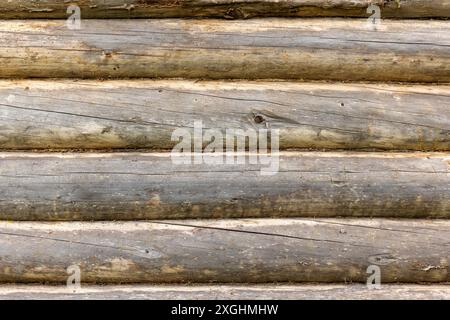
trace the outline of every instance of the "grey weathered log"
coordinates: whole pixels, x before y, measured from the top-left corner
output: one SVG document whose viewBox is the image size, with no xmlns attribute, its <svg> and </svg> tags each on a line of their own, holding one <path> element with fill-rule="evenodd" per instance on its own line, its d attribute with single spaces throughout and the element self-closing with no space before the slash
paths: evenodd
<svg viewBox="0 0 450 320">
<path fill-rule="evenodd" d="M 224 136 L 227 129 L 255 130 L 268 128 L 280 130 L 280 149 L 299 148 L 360 149 L 375 148 L 380 149 L 446 151 L 450 150 L 450 86 L 412 86 L 361 84 L 310 84 L 279 82 L 205 82 L 175 81 L 41 81 L 0 81 L 0 149 L 124 149 L 133 148 L 171 150 L 179 141 L 172 141 L 172 133 L 178 128 L 192 129 L 196 121 L 201 123 L 204 128 L 218 129 Z"/>
<path fill-rule="evenodd" d="M 69 266 L 78 266 L 81 272 L 81 284 L 96 283 L 199 283 L 213 282 L 229 283 L 308 282 L 359 282 L 366 283 L 368 277 L 367 268 L 374 265 L 379 266 L 381 273 L 381 284 L 391 283 L 450 282 L 449 262 L 450 256 L 450 221 L 438 220 L 330 219 L 252 219 L 246 220 L 227 220 L 155 222 L 90 222 L 82 223 L 72 222 L 60 223 L 0 222 L 0 282 L 13 283 L 37 282 L 66 283 L 68 276 L 66 271 Z"/>
<path fill-rule="evenodd" d="M 267 175 L 271 161 L 273 170 L 277 170 L 277 157 L 261 159 L 256 164 L 239 164 L 175 164 L 169 153 L 108 153 L 104 154 L 12 153 L 0 153 L 0 219 L 15 220 L 120 220 L 198 218 L 255 217 L 307 216 L 311 217 L 358 216 L 398 217 L 402 218 L 423 217 L 450 217 L 450 154 L 404 153 L 293 152 L 281 154 L 279 158 L 279 172 Z"/>
<path fill-rule="evenodd" d="M 254 17 L 275 16 L 298 17 L 315 17 L 319 16 L 340 17 L 368 17 L 367 7 L 372 4 L 380 6 L 383 18 L 450 18 L 450 1 L 446 0 L 356 0 L 296 0 L 292 1 L 284 0 L 279 1 L 273 0 L 161 0 L 89 0 L 79 1 L 43 0 L 39 1 L 31 0 L 0 0 L 0 19 L 21 18 L 68 18 L 67 9 L 69 5 L 76 4 L 81 8 L 82 18 L 162 18 L 185 17 L 213 17 L 231 19 L 238 19 Z"/>
<path fill-rule="evenodd" d="M 23 285 L 0 285 L 0 300 L 283 300 L 450 300 L 450 286 L 433 284 L 423 285 L 406 284 L 398 285 L 383 284 L 380 289 L 373 290 L 362 284 L 322 284 L 318 285 L 300 284 L 277 284 L 253 284 L 177 285 L 108 285 L 104 286 L 88 285 L 74 290 L 65 286 Z"/>
<path fill-rule="evenodd" d="M 0 21 L 0 77 L 21 78 L 48 77 L 107 78 L 139 77 L 162 78 L 256 79 L 301 79 L 310 80 L 444 82 L 450 82 L 450 23 L 443 21 L 384 21 L 376 31 L 366 19 L 349 20 L 343 19 L 259 19 L 243 21 L 158 19 L 134 20 L 83 20 L 81 30 L 69 30 L 64 20 L 52 20 Z"/>
</svg>

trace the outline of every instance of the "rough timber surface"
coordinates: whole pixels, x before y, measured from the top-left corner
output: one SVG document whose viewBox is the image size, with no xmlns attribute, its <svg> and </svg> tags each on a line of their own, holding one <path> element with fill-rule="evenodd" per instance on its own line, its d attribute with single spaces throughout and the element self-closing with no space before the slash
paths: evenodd
<svg viewBox="0 0 450 320">
<path fill-rule="evenodd" d="M 186 129 L 192 133 L 196 122 L 206 128 L 219 130 L 224 137 L 227 129 L 257 130 L 264 129 L 278 129 L 280 134 L 279 148 L 283 150 L 297 148 L 411 150 L 428 151 L 450 151 L 450 86 L 428 85 L 358 84 L 231 81 L 200 82 L 167 80 L 163 81 L 131 80 L 101 81 L 30 80 L 26 81 L 0 81 L 0 148 L 5 150 L 88 149 L 133 149 L 172 150 L 179 140 L 171 138 L 176 129 Z"/>
<path fill-rule="evenodd" d="M 450 24 L 446 21 L 416 21 L 412 24 L 407 20 L 384 21 L 376 30 L 364 19 L 257 19 L 242 21 L 171 19 L 140 19 L 136 20 L 83 20 L 81 30 L 69 30 L 65 20 L 0 20 L 0 74 L 1 78 L 162 78 L 249 79 L 275 79 L 361 81 L 444 82 L 450 82 Z"/>
<path fill-rule="evenodd" d="M 69 266 L 77 265 L 80 269 L 82 283 L 205 283 L 209 282 L 230 283 L 306 282 L 337 283 L 367 282 L 367 268 L 372 265 L 380 266 L 382 284 L 393 283 L 450 282 L 449 263 L 450 222 L 446 220 L 330 219 L 240 219 L 230 220 L 151 222 L 62 222 L 54 223 L 0 222 L 0 283 L 42 282 L 66 283 L 68 276 L 66 271 Z"/>
<path fill-rule="evenodd" d="M 13 220 L 111 220 L 262 217 L 318 217 L 351 216 L 413 218 L 421 217 L 448 218 L 450 214 L 450 153 L 417 153 L 287 152 L 279 154 L 275 153 L 266 158 L 259 158 L 258 164 L 235 164 L 215 164 L 207 163 L 177 164 L 181 157 L 168 153 L 0 153 L 0 219 Z M 208 161 L 219 158 L 217 153 L 214 158 L 204 158 Z"/>
<path fill-rule="evenodd" d="M 64 286 L 20 285 L 0 285 L 0 300 L 144 300 L 260 300 L 450 300 L 450 285 L 414 285 L 410 284 L 396 285 L 384 284 L 381 289 L 369 290 L 366 285 L 358 284 L 325 284 L 317 285 L 299 284 L 295 285 L 291 284 L 257 284 L 228 284 L 204 285 L 112 285 L 102 286 L 88 285 L 74 291 Z"/>
<path fill-rule="evenodd" d="M 240 19 L 271 16 L 292 17 L 368 17 L 367 7 L 371 4 L 380 6 L 383 18 L 450 18 L 450 1 L 446 0 L 344 0 L 244 0 L 82 0 L 78 1 L 44 0 L 39 1 L 31 0 L 0 0 L 0 19 L 20 18 L 24 19 L 35 18 L 68 18 L 67 9 L 70 4 L 77 4 L 80 8 L 82 18 L 138 18 L 211 17 L 231 19 Z"/>
</svg>

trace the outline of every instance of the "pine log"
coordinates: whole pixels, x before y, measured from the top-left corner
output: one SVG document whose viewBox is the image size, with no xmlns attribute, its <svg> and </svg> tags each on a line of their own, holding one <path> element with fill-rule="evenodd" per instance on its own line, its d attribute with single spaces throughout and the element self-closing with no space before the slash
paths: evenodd
<svg viewBox="0 0 450 320">
<path fill-rule="evenodd" d="M 227 129 L 253 130 L 270 129 L 279 130 L 279 146 L 281 150 L 298 148 L 413 150 L 428 151 L 450 151 L 450 86 L 412 86 L 361 84 L 337 84 L 273 82 L 201 82 L 179 81 L 40 81 L 27 81 L 0 81 L 0 149 L 41 149 L 131 149 L 172 150 L 178 142 L 171 138 L 176 129 L 187 129 L 193 134 L 193 128 L 196 122 L 204 128 L 219 130 L 224 137 Z"/>
<path fill-rule="evenodd" d="M 267 284 L 197 285 L 109 285 L 105 286 L 87 285 L 75 290 L 62 286 L 36 285 L 20 285 L 0 285 L 0 300 L 450 300 L 450 285 L 422 285 L 406 284 L 398 285 L 384 284 L 378 289 L 369 289 L 365 284 L 322 284 L 318 285 L 300 284 L 281 285 Z"/>
<path fill-rule="evenodd" d="M 79 153 L 0 153 L 0 219 L 15 220 L 115 220 L 256 217 L 331 217 L 335 216 L 416 218 L 421 217 L 450 218 L 450 154 L 405 153 L 291 152 L 258 159 L 258 164 L 250 164 L 250 159 L 244 159 L 245 164 L 210 163 L 223 158 L 217 154 L 202 154 L 209 163 L 202 162 L 200 157 L 194 158 L 192 164 L 179 164 L 180 160 L 191 160 L 167 153 Z"/>
<path fill-rule="evenodd" d="M 350 20 L 344 19 L 259 19 L 244 21 L 156 19 L 141 20 L 83 20 L 80 30 L 68 29 L 64 20 L 52 20 L 0 21 L 0 78 L 62 78 L 142 78 L 277 79 L 331 80 L 346 81 L 366 81 L 450 82 L 450 23 L 443 21 L 384 21 L 375 31 L 367 19 Z"/>
<path fill-rule="evenodd" d="M 36 18 L 64 18 L 68 16 L 67 9 L 70 5 L 76 4 L 80 7 L 82 18 L 156 18 L 211 17 L 231 19 L 242 19 L 254 17 L 280 16 L 287 17 L 368 17 L 367 8 L 370 4 L 378 5 L 381 9 L 382 17 L 387 18 L 450 18 L 450 1 L 446 0 L 344 0 L 282 0 L 278 1 L 274 0 L 78 0 L 69 1 L 53 0 L 0 0 L 0 19 L 19 18 L 23 19 Z"/>
<path fill-rule="evenodd" d="M 450 282 L 449 263 L 450 221 L 429 220 L 339 219 L 308 220 L 298 219 L 256 219 L 252 220 L 228 220 L 156 222 L 94 222 L 42 223 L 0 222 L 0 283 L 66 283 L 69 277 L 67 270 L 79 270 L 81 285 L 92 283 L 231 283 L 306 282 L 337 283 L 365 282 L 373 272 L 367 273 L 368 268 L 379 271 L 381 285 L 389 283 Z"/>
</svg>

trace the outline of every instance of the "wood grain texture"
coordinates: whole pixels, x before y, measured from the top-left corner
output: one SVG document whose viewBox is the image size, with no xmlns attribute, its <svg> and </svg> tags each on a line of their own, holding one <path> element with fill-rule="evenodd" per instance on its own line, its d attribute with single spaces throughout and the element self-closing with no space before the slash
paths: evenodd
<svg viewBox="0 0 450 320">
<path fill-rule="evenodd" d="M 56 286 L 24 285 L 0 285 L 0 300 L 450 300 L 450 285 L 415 285 L 411 284 L 395 285 L 384 284 L 381 289 L 369 290 L 366 285 L 354 284 L 348 285 L 330 284 L 312 285 L 304 284 L 298 285 L 246 284 L 223 285 L 113 285 L 101 286 L 89 285 L 73 291 L 66 287 Z"/>
<path fill-rule="evenodd" d="M 408 21 L 384 21 L 378 30 L 373 30 L 366 19 L 351 20 L 341 19 L 259 19 L 244 21 L 156 19 L 141 20 L 82 20 L 82 30 L 69 30 L 63 20 L 21 20 L 0 21 L 0 77 L 15 78 L 54 77 L 79 78 L 122 78 L 126 77 L 236 79 L 299 79 L 310 80 L 444 82 L 450 82 L 450 23 L 443 21 L 415 21 L 413 25 Z"/>
<path fill-rule="evenodd" d="M 375 4 L 380 6 L 382 10 L 382 17 L 389 18 L 450 18 L 450 2 L 446 0 L 345 0 L 296 0 L 292 1 L 284 0 L 279 1 L 271 0 L 124 0 L 87 0 L 73 1 L 43 0 L 39 1 L 29 0 L 0 0 L 0 19 L 19 18 L 67 18 L 66 9 L 69 4 L 76 4 L 81 8 L 82 18 L 162 18 L 185 17 L 211 17 L 231 19 L 239 19 L 255 17 L 276 16 L 299 17 L 367 17 L 366 9 L 369 4 Z"/>
<path fill-rule="evenodd" d="M 107 154 L 9 153 L 0 153 L 0 218 L 10 220 L 120 220 L 198 218 L 302 216 L 317 217 L 349 216 L 367 216 L 411 218 L 416 217 L 450 217 L 450 154 L 404 153 L 372 153 L 292 152 L 279 155 L 279 172 L 272 175 L 262 175 L 261 169 L 267 168 L 270 164 L 174 164 L 169 153 L 111 153 Z M 273 157 L 265 160 L 276 164 L 277 159 Z"/>
<path fill-rule="evenodd" d="M 158 81 L 71 81 L 55 80 L 43 81 L 33 80 L 29 81 L 0 81 L 0 149 L 127 149 L 131 148 L 161 150 L 171 150 L 179 141 L 172 141 L 172 135 L 176 129 L 183 128 L 193 132 L 194 123 L 200 121 L 204 128 L 219 130 L 225 136 L 226 129 L 258 130 L 267 128 L 280 130 L 280 149 L 301 148 L 410 150 L 450 151 L 450 86 L 422 86 L 359 84 L 353 85 L 281 82 L 222 82 Z"/>
<path fill-rule="evenodd" d="M 154 222 L 97 223 L 93 222 L 41 223 L 0 222 L 0 283 L 41 282 L 66 283 L 68 276 L 65 269 L 75 264 L 81 269 L 81 283 L 203 283 L 212 282 L 229 283 L 308 282 L 334 283 L 351 282 L 366 283 L 368 275 L 366 271 L 369 265 L 378 265 L 381 270 L 381 283 L 450 282 L 449 261 L 450 222 L 445 220 L 432 221 L 428 220 L 340 219 L 307 220 L 303 219 L 256 219 L 252 220 L 229 220 Z"/>
</svg>

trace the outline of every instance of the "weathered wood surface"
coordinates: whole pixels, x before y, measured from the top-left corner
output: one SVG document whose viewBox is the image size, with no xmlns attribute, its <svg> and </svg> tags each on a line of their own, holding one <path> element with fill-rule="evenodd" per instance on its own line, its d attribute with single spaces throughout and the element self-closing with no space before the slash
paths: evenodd
<svg viewBox="0 0 450 320">
<path fill-rule="evenodd" d="M 449 151 L 450 147 L 450 86 L 412 86 L 361 84 L 312 84 L 281 82 L 201 82 L 179 81 L 41 81 L 0 81 L 0 149 L 124 149 L 133 148 L 171 150 L 179 141 L 171 141 L 174 130 L 178 128 L 193 130 L 194 123 L 200 121 L 204 128 L 217 129 L 224 135 L 227 129 L 255 130 L 268 128 L 280 130 L 280 149 L 298 148 L 365 149 Z"/>
<path fill-rule="evenodd" d="M 330 219 L 251 219 L 245 220 L 227 220 L 155 222 L 85 222 L 34 223 L 28 222 L 0 222 L 0 282 L 8 283 L 39 282 L 66 283 L 68 276 L 66 271 L 69 266 L 79 266 L 81 273 L 81 283 L 201 283 L 212 282 L 229 283 L 306 282 L 359 282 L 366 283 L 368 277 L 367 268 L 372 265 L 380 266 L 382 283 L 450 282 L 449 261 L 450 221 L 442 220 Z"/>
<path fill-rule="evenodd" d="M 82 20 L 82 30 L 68 30 L 65 20 L 0 21 L 0 77 L 19 78 L 47 77 L 88 78 L 117 78 L 130 77 L 236 79 L 298 79 L 313 80 L 443 82 L 450 82 L 450 23 L 443 21 L 384 21 L 378 30 L 372 30 L 366 19 L 351 20 L 345 19 L 259 19 L 244 21 L 156 19 L 141 20 Z"/>
<path fill-rule="evenodd" d="M 235 285 L 134 285 L 82 286 L 81 289 L 74 290 L 59 286 L 19 285 L 0 285 L 0 300 L 450 300 L 450 285 L 415 285 L 411 284 L 395 285 L 384 284 L 381 288 L 376 290 L 368 289 L 366 285 L 357 284 L 345 285 L 332 284 L 310 285 L 306 284 L 298 285 L 244 284 L 246 285 L 233 284 Z"/>
<path fill-rule="evenodd" d="M 420 18 L 429 17 L 446 18 L 450 17 L 450 1 L 446 0 L 356 0 L 296 0 L 292 1 L 284 0 L 279 1 L 273 0 L 126 0 L 90 0 L 76 1 L 44 0 L 40 1 L 30 0 L 0 0 L 0 19 L 17 18 L 67 18 L 67 7 L 71 4 L 76 4 L 81 8 L 82 18 L 140 18 L 147 17 L 158 18 L 189 17 L 213 17 L 231 19 L 237 19 L 268 16 L 313 17 L 321 16 L 354 17 L 368 17 L 366 10 L 369 4 L 374 4 L 380 6 L 383 18 Z"/>
<path fill-rule="evenodd" d="M 175 164 L 169 153 L 108 153 L 104 154 L 0 153 L 0 218 L 11 220 L 112 220 L 247 217 L 307 216 L 312 217 L 353 216 L 374 216 L 410 218 L 415 217 L 450 217 L 450 154 L 402 153 L 292 152 L 279 155 L 279 172 L 267 176 L 269 166 L 277 170 L 277 157 L 259 159 L 259 164 L 239 164 Z"/>
</svg>

